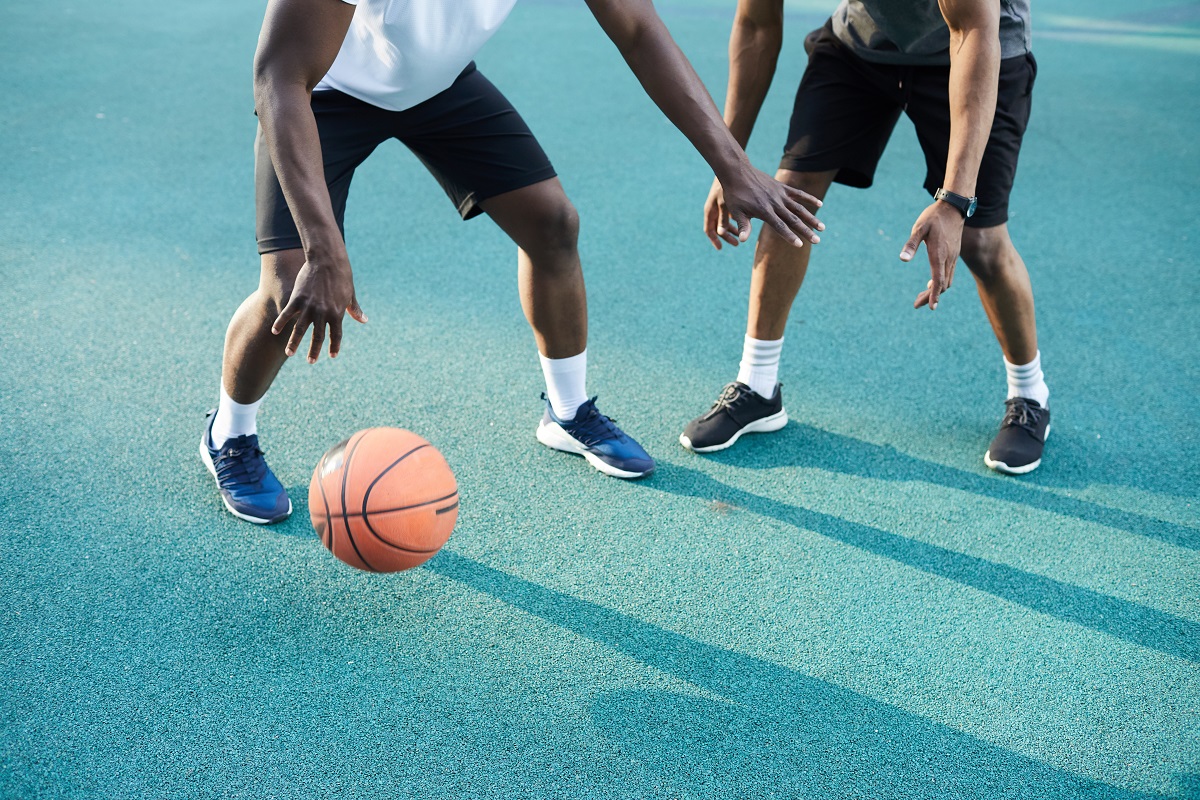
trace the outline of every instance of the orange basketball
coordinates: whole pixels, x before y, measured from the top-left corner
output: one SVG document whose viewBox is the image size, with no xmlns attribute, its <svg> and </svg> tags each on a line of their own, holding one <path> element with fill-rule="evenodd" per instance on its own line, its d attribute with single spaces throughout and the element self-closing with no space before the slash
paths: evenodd
<svg viewBox="0 0 1200 800">
<path fill-rule="evenodd" d="M 362 430 L 327 451 L 316 466 L 309 488 L 309 508 L 312 525 L 324 545 L 339 559 L 355 568 L 377 572 L 394 572 L 411 568 L 427 561 L 446 543 L 456 522 L 459 503 L 456 479 L 441 453 L 423 438 L 407 430 L 385 427 Z"/>
</svg>

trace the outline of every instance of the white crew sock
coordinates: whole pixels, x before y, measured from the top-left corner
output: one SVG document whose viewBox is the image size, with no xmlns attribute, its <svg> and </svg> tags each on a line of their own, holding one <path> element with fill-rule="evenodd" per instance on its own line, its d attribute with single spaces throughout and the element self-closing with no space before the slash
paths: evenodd
<svg viewBox="0 0 1200 800">
<path fill-rule="evenodd" d="M 1044 408 L 1048 407 L 1049 390 L 1041 368 L 1040 350 L 1032 361 L 1024 365 L 1016 365 L 1004 359 L 1007 377 L 1008 389 L 1008 399 L 1019 396 L 1036 401 Z"/>
<path fill-rule="evenodd" d="M 778 369 L 784 339 L 772 340 L 759 340 L 746 335 L 744 341 L 744 347 L 737 380 L 748 386 L 763 398 L 768 399 L 774 397 L 777 381 Z"/>
<path fill-rule="evenodd" d="M 256 424 L 257 411 L 263 399 L 250 404 L 236 403 L 225 390 L 222 382 L 218 409 L 212 428 L 212 445 L 218 449 L 229 439 L 244 435 L 255 435 L 257 431 Z"/>
<path fill-rule="evenodd" d="M 580 405 L 587 401 L 586 387 L 587 353 L 586 348 L 582 353 L 568 358 L 554 359 L 548 358 L 538 353 L 547 388 L 547 395 L 555 416 L 564 421 L 573 420 Z"/>
</svg>

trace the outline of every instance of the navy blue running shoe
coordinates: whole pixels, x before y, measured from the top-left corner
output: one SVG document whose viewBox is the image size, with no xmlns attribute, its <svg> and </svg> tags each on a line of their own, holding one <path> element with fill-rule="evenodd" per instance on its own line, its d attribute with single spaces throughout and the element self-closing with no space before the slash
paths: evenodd
<svg viewBox="0 0 1200 800">
<path fill-rule="evenodd" d="M 608 475 L 626 479 L 641 478 L 653 472 L 656 464 L 640 445 L 617 427 L 612 420 L 597 410 L 594 397 L 578 407 L 574 420 L 562 421 L 554 413 L 547 400 L 545 412 L 537 430 L 537 437 L 540 442 L 555 449 L 584 456 L 596 469 Z"/>
<path fill-rule="evenodd" d="M 256 435 L 245 435 L 229 439 L 218 450 L 212 446 L 211 432 L 216 413 L 215 409 L 208 413 L 206 426 L 199 449 L 201 459 L 215 479 L 225 505 L 230 512 L 241 519 L 258 524 L 269 524 L 286 519 L 292 513 L 292 506 L 285 489 L 267 465 Z"/>
</svg>

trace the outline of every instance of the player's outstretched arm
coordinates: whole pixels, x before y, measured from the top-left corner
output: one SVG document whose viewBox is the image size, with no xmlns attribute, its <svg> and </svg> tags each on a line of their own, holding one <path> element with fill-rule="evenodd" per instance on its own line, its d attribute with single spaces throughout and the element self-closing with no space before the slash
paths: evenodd
<svg viewBox="0 0 1200 800">
<path fill-rule="evenodd" d="M 739 0 L 729 42 L 729 74 L 724 113 L 724 120 L 738 144 L 745 150 L 774 75 L 783 40 L 783 0 Z M 721 250 L 721 240 L 737 247 L 740 240 L 728 228 L 729 213 L 720 181 L 715 179 L 704 207 L 704 231 L 716 249 Z"/>
<path fill-rule="evenodd" d="M 999 4 L 992 0 L 939 0 L 940 8 L 950 30 L 950 59 L 949 97 L 951 122 L 950 142 L 944 189 L 966 197 L 974 197 L 979 167 L 989 137 L 995 111 L 1000 65 Z M 964 218 L 962 213 L 948 203 L 935 200 L 918 218 L 900 255 L 902 261 L 911 261 L 921 242 L 925 242 L 931 266 L 931 278 L 927 288 L 916 297 L 914 308 L 925 306 L 935 310 L 941 293 L 951 285 L 960 250 Z"/>
<path fill-rule="evenodd" d="M 308 326 L 314 328 L 307 361 L 314 363 L 320 354 L 328 325 L 331 357 L 340 351 L 342 318 L 346 310 L 361 323 L 367 321 L 355 298 L 351 268 L 326 185 L 319 137 L 311 106 L 311 92 L 335 60 L 351 21 L 355 7 L 338 0 L 269 0 L 254 62 L 254 91 L 256 111 L 280 184 L 301 236 L 306 261 L 271 331 L 278 335 L 294 323 L 285 351 L 289 357 L 299 350 Z"/>
<path fill-rule="evenodd" d="M 728 215 L 737 226 L 737 238 L 741 241 L 748 239 L 751 218 L 761 219 L 787 240 L 800 247 L 804 241 L 819 242 L 816 232 L 825 228 L 802 203 L 820 206 L 819 200 L 777 181 L 752 167 L 743 149 L 723 121 L 706 89 L 656 13 L 650 0 L 588 0 L 589 7 L 605 32 L 618 48 L 647 93 L 676 127 L 688 138 L 712 168 L 723 188 Z"/>
</svg>

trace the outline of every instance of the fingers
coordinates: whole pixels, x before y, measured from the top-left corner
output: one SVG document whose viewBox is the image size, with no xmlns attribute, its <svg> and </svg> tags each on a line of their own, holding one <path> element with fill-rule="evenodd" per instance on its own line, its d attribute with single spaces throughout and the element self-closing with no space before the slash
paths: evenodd
<svg viewBox="0 0 1200 800">
<path fill-rule="evenodd" d="M 794 214 L 785 211 L 780 215 L 773 215 L 769 218 L 764 218 L 764 222 L 770 225 L 773 230 L 786 241 L 797 247 L 803 247 L 804 239 L 797 231 L 797 226 L 810 234 L 814 243 L 819 242 L 818 238 L 807 229 Z"/>
<path fill-rule="evenodd" d="M 355 297 L 353 297 L 346 311 L 358 322 L 364 324 L 368 322 L 368 318 Z M 339 327 L 340 325 L 340 318 L 339 320 Z"/>
<path fill-rule="evenodd" d="M 737 229 L 737 242 L 744 242 L 748 240 L 751 232 L 751 222 L 749 216 L 740 211 L 732 214 L 732 219 Z M 737 244 L 732 241 L 731 244 Z"/>
<path fill-rule="evenodd" d="M 786 203 L 786 207 L 796 221 L 789 226 L 804 238 L 815 244 L 821 241 L 814 231 L 824 231 L 825 225 L 806 207 L 789 199 Z M 787 222 L 788 217 L 781 215 Z"/>
<path fill-rule="evenodd" d="M 321 352 L 324 341 L 326 324 L 323 320 L 319 320 L 314 323 L 307 360 L 309 364 L 315 364 L 317 361 Z"/>
<path fill-rule="evenodd" d="M 823 202 L 816 197 L 787 184 L 780 184 L 785 187 L 785 191 L 791 200 L 807 205 L 814 206 L 818 208 L 822 207 Z"/>
<path fill-rule="evenodd" d="M 301 308 L 294 298 L 289 300 L 272 325 L 271 331 L 273 335 L 278 335 L 283 332 L 286 327 L 289 320 L 300 314 Z"/>
<path fill-rule="evenodd" d="M 296 320 L 288 341 L 285 347 L 285 355 L 289 357 L 293 356 L 298 350 L 303 341 L 304 335 L 310 325 L 310 321 L 307 314 L 301 314 Z"/>
<path fill-rule="evenodd" d="M 705 204 L 703 231 L 714 247 L 718 251 L 722 249 L 720 236 L 723 232 L 720 220 L 718 204 L 712 198 Z"/>
<path fill-rule="evenodd" d="M 915 226 L 909 238 L 904 245 L 899 256 L 901 261 L 908 262 L 914 257 L 925 234 L 925 230 L 923 226 Z"/>
<path fill-rule="evenodd" d="M 738 246 L 743 239 L 739 239 L 738 230 L 733 230 L 729 227 L 729 223 L 733 223 L 736 228 L 737 222 L 731 219 L 729 211 L 723 201 L 718 201 L 715 206 L 715 229 L 718 236 L 727 243 L 734 247 Z M 718 249 L 721 249 L 718 243 Z"/>
</svg>

